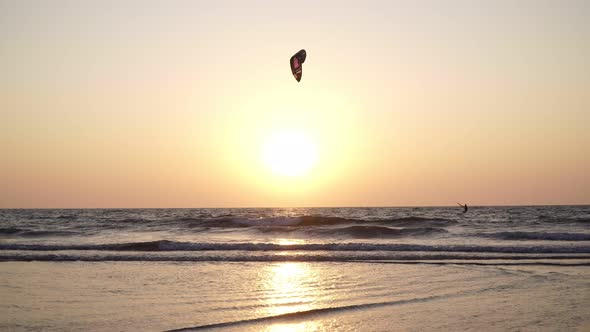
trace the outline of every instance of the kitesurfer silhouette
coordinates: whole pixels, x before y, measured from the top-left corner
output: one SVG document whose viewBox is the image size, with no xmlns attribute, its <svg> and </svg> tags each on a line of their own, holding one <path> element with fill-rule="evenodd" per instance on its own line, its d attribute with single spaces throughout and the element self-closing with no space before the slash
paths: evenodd
<svg viewBox="0 0 590 332">
<path fill-rule="evenodd" d="M 468 210 L 468 208 L 467 204 L 463 204 L 465 205 L 458 203 L 457 203 L 458 205 L 464 208 L 463 214 L 464 212 L 465 214 Z"/>
</svg>

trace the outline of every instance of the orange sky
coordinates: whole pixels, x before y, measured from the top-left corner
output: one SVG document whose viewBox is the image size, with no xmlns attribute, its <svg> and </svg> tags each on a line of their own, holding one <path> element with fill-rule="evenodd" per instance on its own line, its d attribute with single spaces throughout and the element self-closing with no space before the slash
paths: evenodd
<svg viewBox="0 0 590 332">
<path fill-rule="evenodd" d="M 590 204 L 590 6 L 584 1 L 491 1 L 474 3 L 469 1 L 251 1 L 57 1 L 0 1 L 0 208 L 51 207 L 212 207 L 281 206 L 396 206 L 451 205 L 460 200 L 475 205 Z M 264 147 L 278 135 L 291 132 L 301 133 L 313 145 L 318 159 L 307 173 L 297 176 L 276 175 L 264 163 Z M 308 51 L 300 84 L 290 74 L 288 58 L 302 47 Z"/>
</svg>

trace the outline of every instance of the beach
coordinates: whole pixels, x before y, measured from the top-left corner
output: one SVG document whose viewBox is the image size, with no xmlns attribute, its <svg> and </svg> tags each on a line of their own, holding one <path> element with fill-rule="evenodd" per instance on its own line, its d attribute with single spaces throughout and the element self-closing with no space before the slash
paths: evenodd
<svg viewBox="0 0 590 332">
<path fill-rule="evenodd" d="M 64 262 L 5 262 L 0 264 L 2 291 L 2 315 L 0 325 L 1 330 L 39 330 L 154 331 L 209 326 L 213 329 L 233 331 L 413 331 L 436 330 L 503 331 L 577 331 L 588 327 L 590 303 L 589 266 L 493 266 L 366 263 L 306 263 L 294 262 L 272 263 L 250 262 L 226 263 Z"/>
<path fill-rule="evenodd" d="M 429 330 L 506 331 L 588 331 L 590 306 L 590 234 L 587 227 L 589 206 L 554 207 L 479 207 L 466 214 L 451 207 L 411 208 L 200 209 L 0 210 L 0 330 L 23 330 L 162 331 L 166 330 L 281 331 L 421 331 Z"/>
</svg>

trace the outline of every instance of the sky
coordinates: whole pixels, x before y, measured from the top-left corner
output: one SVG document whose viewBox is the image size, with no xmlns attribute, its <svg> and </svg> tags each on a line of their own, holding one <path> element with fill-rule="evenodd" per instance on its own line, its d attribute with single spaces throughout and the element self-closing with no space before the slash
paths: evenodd
<svg viewBox="0 0 590 332">
<path fill-rule="evenodd" d="M 465 202 L 472 205 L 590 204 L 590 3 L 586 1 L 182 1 L 14 1 L 0 0 L 0 208 L 233 207 L 394 206 L 442 206 Z M 295 165 L 303 159 L 308 167 L 298 175 L 286 174 L 268 162 L 269 145 L 276 158 L 302 148 L 302 154 L 281 163 Z M 308 52 L 300 84 L 290 73 L 289 57 L 302 48 Z M 282 144 L 280 136 L 302 137 L 305 144 Z"/>
</svg>

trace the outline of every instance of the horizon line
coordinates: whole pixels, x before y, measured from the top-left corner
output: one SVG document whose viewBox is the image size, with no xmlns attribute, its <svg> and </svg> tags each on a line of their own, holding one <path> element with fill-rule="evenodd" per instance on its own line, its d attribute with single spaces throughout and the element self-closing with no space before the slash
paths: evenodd
<svg viewBox="0 0 590 332">
<path fill-rule="evenodd" d="M 358 209 L 365 208 L 440 208 L 453 207 L 457 205 L 429 205 L 385 206 L 372 205 L 362 206 L 354 206 L 349 206 L 268 206 L 263 206 L 223 207 L 0 207 L 0 210 L 90 210 L 94 209 L 99 210 L 107 210 L 122 209 L 126 210 L 139 209 L 319 209 L 342 208 Z M 590 202 L 583 204 L 528 204 L 520 205 L 516 204 L 502 205 L 485 205 L 469 205 L 470 208 L 479 207 L 545 207 L 550 206 L 554 207 L 563 206 L 590 206 Z"/>
</svg>

